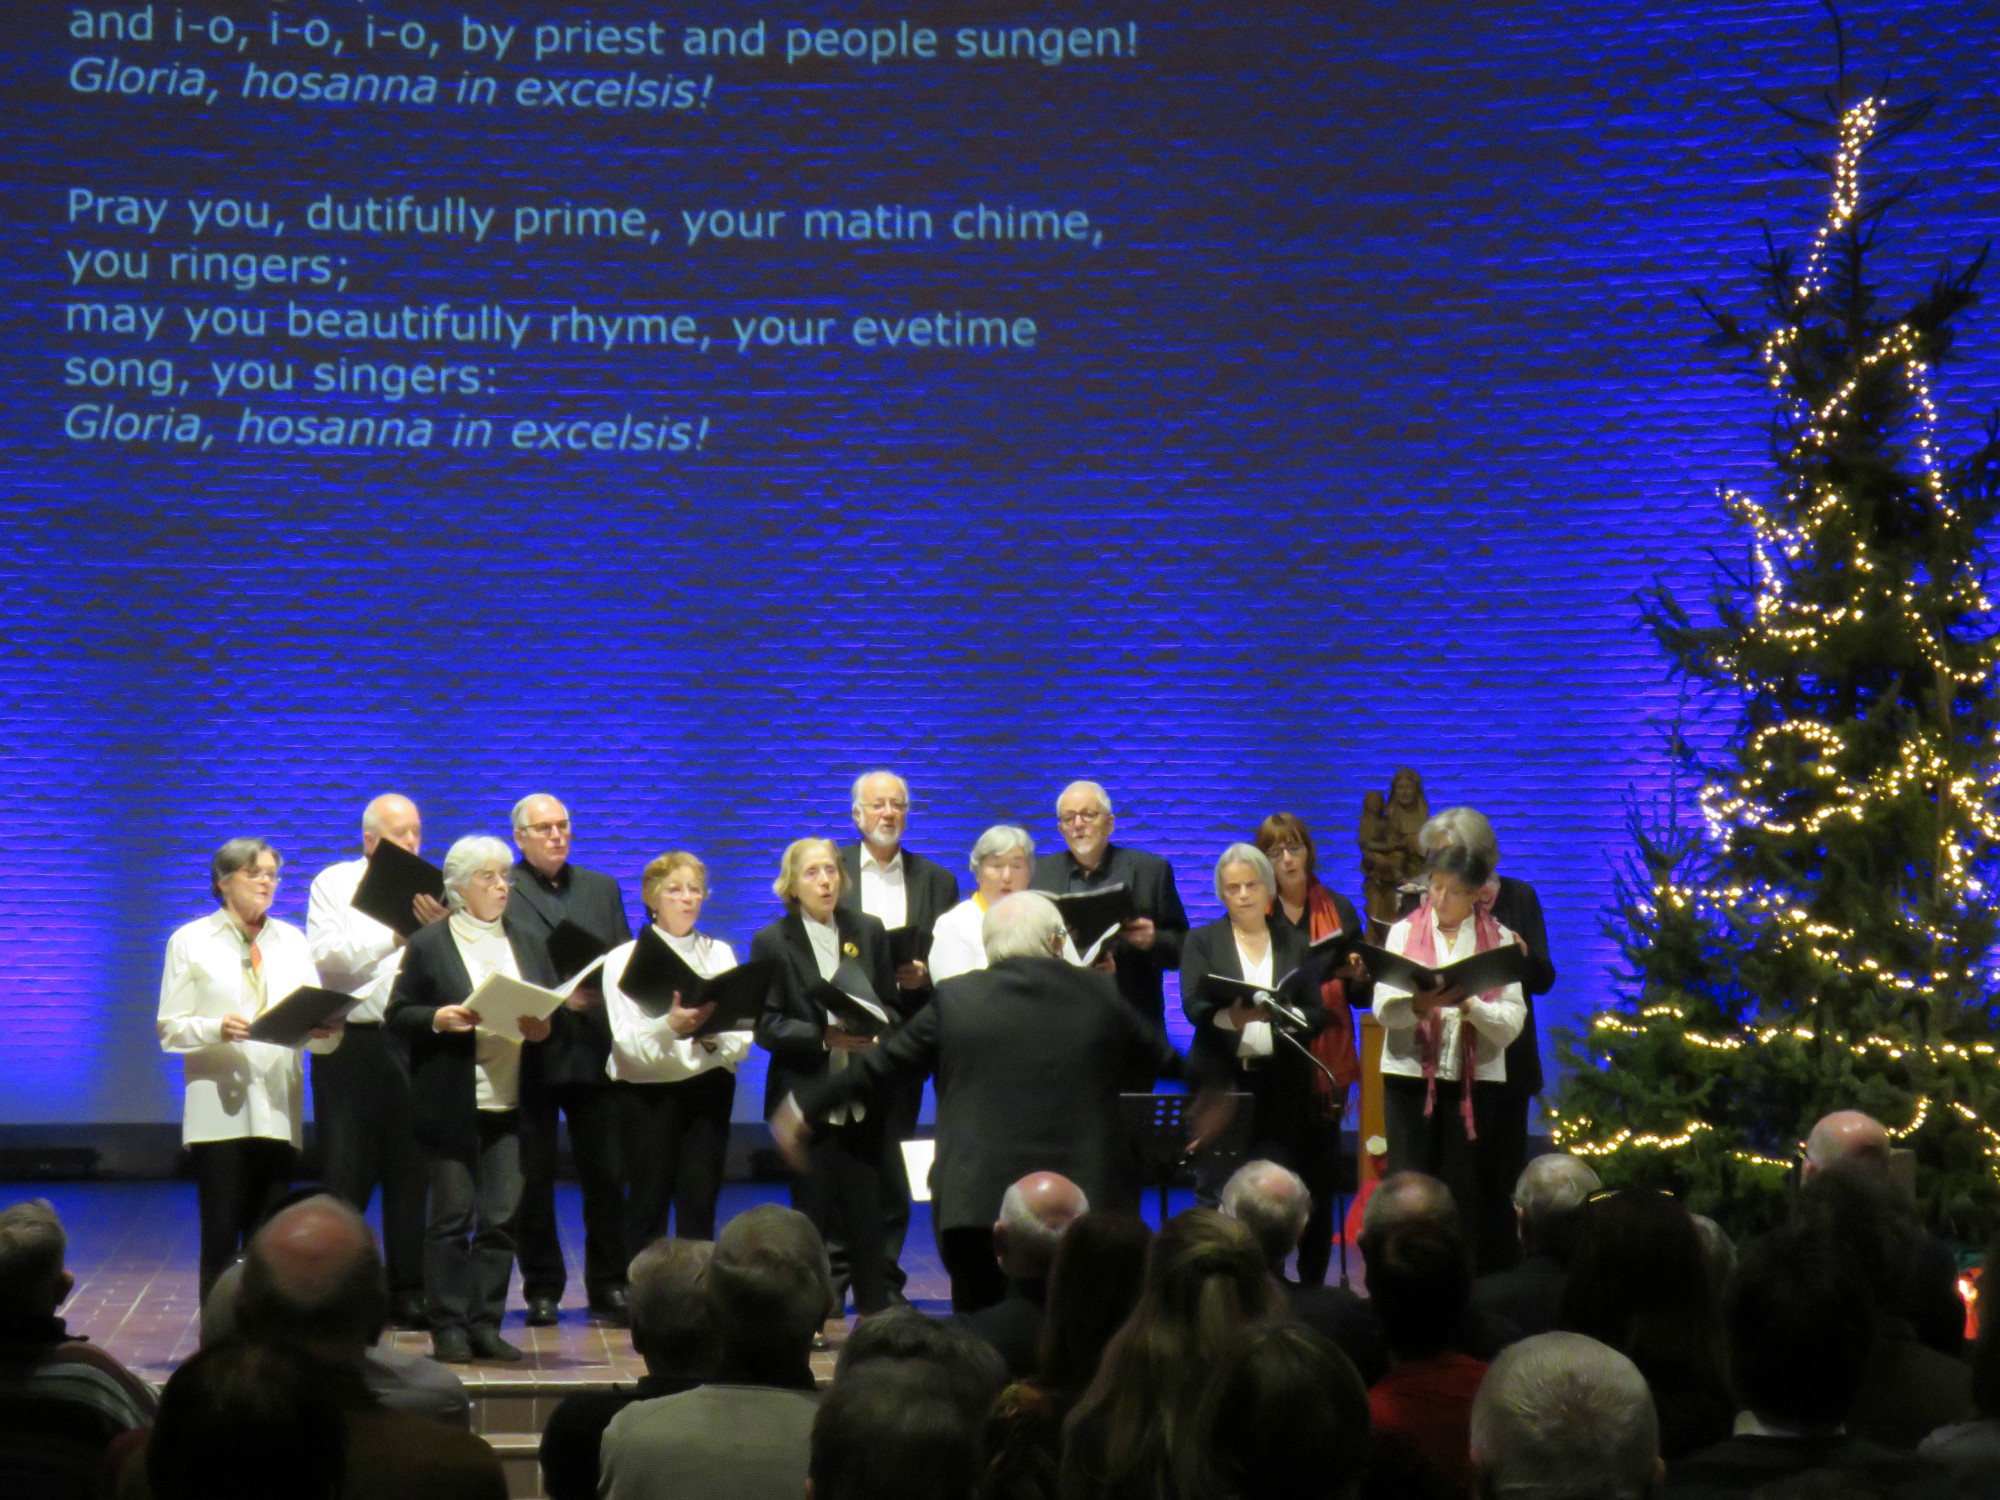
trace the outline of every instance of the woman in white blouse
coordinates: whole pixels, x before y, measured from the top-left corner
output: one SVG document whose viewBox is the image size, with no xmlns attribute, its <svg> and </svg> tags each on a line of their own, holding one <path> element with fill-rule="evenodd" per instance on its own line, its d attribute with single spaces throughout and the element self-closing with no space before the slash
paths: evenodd
<svg viewBox="0 0 2000 1500">
<path fill-rule="evenodd" d="M 984 913 L 1002 897 L 1027 888 L 1033 868 L 1035 842 L 1026 830 L 1014 825 L 996 825 L 987 829 L 973 846 L 969 862 L 977 882 L 974 895 L 943 914 L 934 925 L 929 967 L 933 983 L 988 967 L 982 937 Z"/>
<path fill-rule="evenodd" d="M 735 1091 L 735 1070 L 753 1044 L 750 1029 L 697 1038 L 692 1034 L 708 1020 L 713 1006 L 687 1007 L 677 997 L 664 1016 L 651 1017 L 619 987 L 636 944 L 629 943 L 611 951 L 603 970 L 603 991 L 614 1043 L 606 1069 L 613 1080 L 627 1186 L 627 1243 L 635 1252 L 666 1234 L 670 1207 L 678 1239 L 713 1240 Z M 728 944 L 695 930 L 707 892 L 707 868 L 693 853 L 671 852 L 651 861 L 642 873 L 641 894 L 657 934 L 703 979 L 735 968 L 736 958 Z"/>
<path fill-rule="evenodd" d="M 200 1220 L 200 1289 L 203 1296 L 244 1245 L 270 1205 L 289 1187 L 302 1134 L 303 1072 L 299 1050 L 248 1039 L 250 1024 L 264 1009 L 318 979 L 303 932 L 268 914 L 278 886 L 282 857 L 262 838 L 234 838 L 223 844 L 211 859 L 211 887 L 219 909 L 176 930 L 167 944 L 156 1027 L 163 1051 L 182 1054 L 184 1081 L 183 1140 L 195 1164 Z M 331 1051 L 339 1042 L 337 1029 L 313 1033 L 313 1051 Z"/>
<path fill-rule="evenodd" d="M 1495 1106 L 1506 1075 L 1506 1049 L 1523 1027 L 1526 999 L 1516 982 L 1474 996 L 1457 987 L 1412 993 L 1391 983 L 1376 983 L 1373 1010 L 1385 1032 L 1382 1061 L 1389 1172 L 1415 1170 L 1443 1180 L 1452 1191 L 1466 1225 L 1479 1224 L 1478 1183 L 1483 1120 Z M 1385 948 L 1437 968 L 1520 939 L 1477 903 L 1492 874 L 1492 861 L 1483 851 L 1463 844 L 1436 848 L 1427 861 L 1429 891 L 1416 911 L 1390 928 Z"/>
</svg>

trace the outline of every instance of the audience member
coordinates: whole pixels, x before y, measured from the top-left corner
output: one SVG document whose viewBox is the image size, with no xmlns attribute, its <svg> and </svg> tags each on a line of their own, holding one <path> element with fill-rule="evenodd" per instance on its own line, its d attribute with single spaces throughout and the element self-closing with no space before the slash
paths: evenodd
<svg viewBox="0 0 2000 1500">
<path fill-rule="evenodd" d="M 497 1457 L 482 1439 L 434 1420 L 383 1406 L 365 1385 L 365 1355 L 385 1327 L 390 1302 L 381 1256 L 368 1223 L 345 1202 L 320 1195 L 279 1211 L 255 1234 L 244 1262 L 236 1299 L 237 1332 L 245 1342 L 280 1347 L 312 1359 L 345 1419 L 343 1495 L 359 1500 L 501 1500 L 507 1490 Z M 122 1500 L 138 1500 L 146 1494 L 147 1465 L 128 1461 L 119 1479 Z"/>
<path fill-rule="evenodd" d="M 765 1204 L 739 1215 L 720 1230 L 706 1278 L 721 1351 L 710 1381 L 686 1392 L 631 1403 L 612 1418 L 603 1436 L 599 1493 L 603 1500 L 797 1500 L 807 1479 L 812 1425 L 819 1401 L 809 1359 L 813 1341 L 832 1310 L 833 1294 L 824 1242 L 809 1220 L 796 1210 Z"/>
<path fill-rule="evenodd" d="M 713 1242 L 661 1238 L 641 1250 L 631 1261 L 626 1278 L 631 1343 L 646 1365 L 646 1373 L 636 1385 L 570 1394 L 555 1409 L 542 1433 L 539 1459 L 548 1500 L 595 1500 L 600 1476 L 599 1455 L 603 1434 L 614 1416 L 635 1401 L 650 1400 L 691 1390 L 708 1377 L 719 1353 L 715 1324 L 706 1289 L 706 1276 L 714 1248 Z"/>
<path fill-rule="evenodd" d="M 1529 1337 L 1505 1350 L 1493 1363 L 1474 1402 L 1471 1421 L 1471 1456 L 1480 1495 L 1490 1497 L 1531 1496 L 1538 1500 L 1649 1500 L 1664 1474 L 1656 1412 L 1644 1377 L 1630 1359 L 1596 1340 L 1575 1333 L 1551 1332 Z"/>
<path fill-rule="evenodd" d="M 1920 1230 L 1889 1310 L 1908 1321 L 1920 1343 L 1956 1358 L 1962 1351 L 1966 1310 L 1958 1291 L 1956 1258 L 1950 1246 L 1937 1236 Z M 1816 1123 L 1808 1137 L 1801 1172 L 1802 1184 L 1810 1184 L 1819 1174 L 1842 1162 L 1893 1181 L 1896 1153 L 1886 1127 L 1868 1115 L 1851 1109 L 1829 1114 Z M 1904 1181 L 1902 1190 L 1913 1195 L 1913 1184 Z"/>
<path fill-rule="evenodd" d="M 1668 1463 L 1729 1436 L 1734 1410 L 1725 1370 L 1719 1302 L 1712 1290 L 1699 1236 L 1685 1208 L 1670 1196 L 1649 1190 L 1625 1190 L 1598 1197 L 1584 1209 L 1581 1241 L 1571 1267 L 1561 1310 L 1563 1328 L 1597 1339 L 1631 1358 L 1648 1381 L 1659 1421 L 1662 1453 Z"/>
<path fill-rule="evenodd" d="M 1729 1369 L 1740 1408 L 1731 1437 L 1669 1465 L 1665 1500 L 1739 1500 L 1764 1485 L 1826 1467 L 1856 1472 L 1903 1500 L 1925 1500 L 1945 1494 L 1939 1472 L 1911 1456 L 1887 1451 L 1848 1434 L 1843 1425 L 1864 1373 L 1873 1321 L 1872 1300 L 1866 1283 L 1851 1266 L 1813 1234 L 1795 1227 L 1764 1236 L 1744 1247 L 1725 1308 Z"/>
<path fill-rule="evenodd" d="M 1245 1227 L 1213 1210 L 1191 1209 L 1172 1218 L 1154 1240 L 1138 1305 L 1107 1346 L 1098 1373 L 1068 1420 L 1059 1481 L 1061 1500 L 1150 1500 L 1173 1493 L 1174 1475 L 1186 1470 L 1195 1436 L 1195 1414 L 1215 1367 L 1257 1323 L 1283 1315 L 1255 1239 Z"/>
<path fill-rule="evenodd" d="M 811 1430 L 809 1500 L 970 1500 L 980 1471 L 979 1422 L 926 1360 L 873 1360 L 839 1376 L 818 1411 Z M 902 1309 L 875 1315 L 879 1320 L 898 1316 Z"/>
<path fill-rule="evenodd" d="M 1923 1236 L 1913 1200 L 1888 1173 L 1857 1157 L 1827 1164 L 1804 1183 L 1797 1205 L 1797 1222 L 1848 1262 L 1869 1287 L 1875 1313 L 1874 1335 L 1862 1378 L 1846 1423 L 1850 1434 L 1890 1448 L 1912 1451 L 1933 1430 L 1976 1417 L 1969 1366 L 1919 1342 L 1909 1321 L 1898 1311 L 1908 1272 Z"/>
<path fill-rule="evenodd" d="M 1359 1245 L 1365 1266 L 1371 1241 L 1379 1244 L 1392 1231 L 1411 1224 L 1430 1223 L 1464 1234 L 1465 1230 L 1454 1196 L 1441 1180 L 1412 1171 L 1393 1173 L 1379 1181 L 1364 1203 Z M 1482 1362 L 1490 1362 L 1501 1349 L 1521 1336 L 1512 1321 L 1468 1303 L 1452 1335 L 1451 1348 Z M 1371 1385 L 1387 1367 L 1387 1345 L 1381 1345 L 1379 1353 L 1355 1361 Z M 1362 1304 L 1375 1326 L 1379 1346 L 1381 1324 L 1371 1300 Z"/>
<path fill-rule="evenodd" d="M 145 1426 L 155 1417 L 155 1400 L 145 1384 L 108 1354 L 67 1331 L 59 1310 L 74 1288 L 74 1276 L 65 1268 L 66 1236 L 54 1208 L 37 1199 L 0 1210 L 0 1493 L 58 1500 L 93 1496 L 106 1449 L 119 1434 Z"/>
<path fill-rule="evenodd" d="M 1052 1271 L 1036 1376 L 1006 1388 L 989 1419 L 985 1439 L 986 1466 L 980 1487 L 983 1500 L 1050 1500 L 1056 1493 L 1064 1421 L 1096 1375 L 1105 1347 L 1133 1310 L 1144 1276 L 1153 1231 L 1134 1214 L 1096 1209 L 1075 1221 L 1063 1236 Z"/>
<path fill-rule="evenodd" d="M 201 1350 L 180 1365 L 163 1390 L 158 1420 L 145 1447 L 144 1475 L 156 1500 L 270 1500 L 274 1495 L 306 1500 L 331 1500 L 343 1494 L 366 1494 L 346 1484 L 346 1448 L 349 1438 L 341 1406 L 322 1367 L 298 1350 L 279 1345 L 237 1344 Z"/>
<path fill-rule="evenodd" d="M 1512 1197 L 1522 1258 L 1511 1268 L 1482 1276 L 1474 1283 L 1473 1306 L 1514 1323 L 1524 1337 L 1557 1329 L 1563 1292 L 1580 1235 L 1584 1205 L 1602 1186 L 1597 1174 L 1578 1157 L 1551 1152 L 1531 1160 L 1514 1185 Z"/>
<path fill-rule="evenodd" d="M 1918 1453 L 1950 1471 L 1967 1493 L 1975 1493 L 1981 1488 L 2000 1495 L 2000 1314 L 1993 1305 L 2000 1302 L 2000 1239 L 1988 1248 L 1979 1279 L 1981 1314 L 1979 1335 L 1972 1354 L 1970 1394 L 1979 1415 L 1973 1419 L 1945 1426 L 1927 1436 L 1919 1446 Z"/>
<path fill-rule="evenodd" d="M 1292 1318 L 1333 1341 L 1361 1373 L 1364 1383 L 1371 1383 L 1387 1369 L 1387 1357 L 1376 1322 L 1360 1298 L 1348 1288 L 1293 1281 L 1284 1275 L 1286 1264 L 1297 1248 L 1312 1211 L 1310 1191 L 1300 1176 L 1271 1161 L 1252 1161 L 1238 1168 L 1225 1184 L 1220 1201 L 1222 1212 L 1251 1229 Z"/>
<path fill-rule="evenodd" d="M 1736 1248 L 1727 1231 L 1713 1218 L 1699 1214 L 1691 1216 L 1700 1241 L 1709 1285 L 1718 1307 L 1722 1304 L 1736 1266 Z"/>
<path fill-rule="evenodd" d="M 1008 1285 L 1003 1300 L 973 1313 L 966 1319 L 971 1330 L 999 1351 L 1012 1378 L 1025 1378 L 1035 1367 L 1045 1312 L 1048 1277 L 1065 1231 L 1090 1208 L 1082 1189 L 1068 1179 L 1051 1171 L 1028 1175 L 1007 1188 L 993 1232 L 994 1255 Z"/>
<path fill-rule="evenodd" d="M 1370 1419 L 1367 1393 L 1350 1360 L 1330 1341 L 1296 1323 L 1277 1323 L 1256 1328 L 1216 1367 L 1196 1416 L 1195 1437 L 1184 1454 L 1190 1466 L 1179 1493 L 1191 1500 L 1347 1500 L 1356 1493 L 1369 1448 Z"/>
<path fill-rule="evenodd" d="M 1471 1407 L 1488 1365 L 1451 1347 L 1470 1301 L 1472 1248 L 1458 1224 L 1431 1218 L 1400 1225 L 1364 1238 L 1368 1283 L 1372 1303 L 1388 1346 L 1391 1367 L 1368 1392 L 1375 1443 L 1432 1475 L 1444 1490 L 1464 1495 L 1471 1476 L 1469 1439 Z"/>
<path fill-rule="evenodd" d="M 858 1321 L 845 1342 L 836 1363 L 835 1385 L 865 1365 L 880 1362 L 898 1362 L 923 1365 L 930 1381 L 940 1387 L 962 1406 L 976 1427 L 983 1422 L 1009 1378 L 1001 1354 L 958 1319 L 943 1321 L 928 1317 L 910 1306 L 890 1309 Z"/>
</svg>

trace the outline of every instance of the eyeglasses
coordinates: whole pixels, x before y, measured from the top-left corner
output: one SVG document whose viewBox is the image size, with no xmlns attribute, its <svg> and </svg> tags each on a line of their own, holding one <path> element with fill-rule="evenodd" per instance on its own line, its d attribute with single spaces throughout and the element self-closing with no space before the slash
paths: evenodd
<svg viewBox="0 0 2000 1500">
<path fill-rule="evenodd" d="M 897 812 L 907 812 L 909 802 L 898 799 L 879 799 L 861 804 L 863 810 L 870 813 Z"/>
<path fill-rule="evenodd" d="M 1303 844 L 1291 841 L 1275 842 L 1266 853 L 1273 858 L 1305 853 Z"/>
<path fill-rule="evenodd" d="M 570 831 L 571 825 L 569 819 L 563 819 L 523 825 L 523 830 L 545 838 L 560 833 L 565 834 Z"/>
<path fill-rule="evenodd" d="M 1099 808 L 1058 813 L 1058 826 L 1075 826 L 1095 824 L 1105 819 L 1107 814 Z"/>
</svg>

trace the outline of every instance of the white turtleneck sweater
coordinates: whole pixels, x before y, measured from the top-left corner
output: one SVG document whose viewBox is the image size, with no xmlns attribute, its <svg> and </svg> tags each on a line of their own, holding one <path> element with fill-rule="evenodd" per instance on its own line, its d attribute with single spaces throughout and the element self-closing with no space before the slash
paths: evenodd
<svg viewBox="0 0 2000 1500">
<path fill-rule="evenodd" d="M 518 1107 L 522 1041 L 520 1035 L 504 1036 L 481 1028 L 475 1033 L 477 1073 L 475 1102 L 480 1111 L 506 1111 Z M 519 967 L 501 921 L 483 922 L 461 909 L 448 918 L 451 933 L 474 990 L 492 973 L 520 979 Z"/>
</svg>

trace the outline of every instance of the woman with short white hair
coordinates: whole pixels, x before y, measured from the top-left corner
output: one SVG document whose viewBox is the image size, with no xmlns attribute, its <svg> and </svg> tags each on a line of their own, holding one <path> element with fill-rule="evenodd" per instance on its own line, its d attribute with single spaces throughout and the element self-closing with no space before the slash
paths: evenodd
<svg viewBox="0 0 2000 1500">
<path fill-rule="evenodd" d="M 1035 844 L 1029 832 L 1015 825 L 995 825 L 985 830 L 970 852 L 969 863 L 977 882 L 975 893 L 940 917 L 934 927 L 929 967 L 934 983 L 987 967 L 988 959 L 980 933 L 985 913 L 1004 896 L 1027 889 L 1033 870 Z"/>
<path fill-rule="evenodd" d="M 478 1013 L 465 1002 L 493 974 L 551 987 L 555 976 L 543 946 L 505 927 L 512 850 L 498 838 L 473 835 L 455 841 L 443 865 L 448 920 L 424 927 L 408 940 L 385 1019 L 410 1045 L 415 1134 L 427 1153 L 430 1201 L 424 1256 L 425 1293 L 435 1356 L 446 1363 L 518 1361 L 524 1353 L 499 1335 L 513 1266 L 515 1221 L 522 1193 L 519 1104 L 522 1047 L 547 1038 L 549 1022 L 522 1017 L 515 1036 L 485 1029 Z"/>
</svg>

